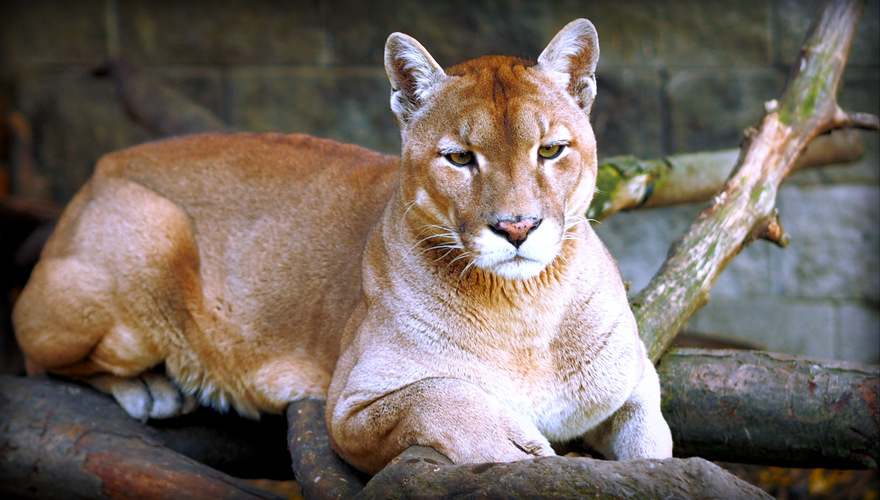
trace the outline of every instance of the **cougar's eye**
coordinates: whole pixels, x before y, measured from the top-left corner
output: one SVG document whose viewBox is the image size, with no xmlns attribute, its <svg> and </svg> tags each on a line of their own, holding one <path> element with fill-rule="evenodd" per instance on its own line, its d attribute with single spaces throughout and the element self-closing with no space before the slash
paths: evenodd
<svg viewBox="0 0 880 500">
<path fill-rule="evenodd" d="M 565 148 L 565 146 L 561 144 L 555 144 L 553 145 L 541 146 L 538 150 L 538 154 L 541 159 L 548 160 L 556 158 L 562 153 Z"/>
<path fill-rule="evenodd" d="M 472 165 L 474 161 L 474 154 L 470 152 L 464 151 L 466 152 L 454 152 L 446 154 L 445 157 L 449 162 L 456 166 L 462 167 Z"/>
</svg>

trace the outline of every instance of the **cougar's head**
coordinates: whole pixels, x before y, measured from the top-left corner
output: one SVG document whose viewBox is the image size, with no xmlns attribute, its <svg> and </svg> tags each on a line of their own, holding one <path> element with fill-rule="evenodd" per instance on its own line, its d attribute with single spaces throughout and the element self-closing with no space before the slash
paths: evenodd
<svg viewBox="0 0 880 500">
<path fill-rule="evenodd" d="M 583 222 L 595 188 L 596 170 L 596 145 L 588 114 L 596 93 L 595 70 L 599 54 L 597 33 L 589 20 L 572 21 L 556 35 L 535 63 L 511 57 L 487 56 L 443 70 L 416 40 L 399 32 L 391 35 L 386 43 L 385 66 L 392 86 L 391 107 L 398 119 L 402 136 L 401 192 L 406 211 L 405 222 L 420 243 L 417 248 L 438 250 L 445 260 L 457 260 L 509 279 L 527 279 L 538 275 L 557 258 L 575 226 Z"/>
</svg>

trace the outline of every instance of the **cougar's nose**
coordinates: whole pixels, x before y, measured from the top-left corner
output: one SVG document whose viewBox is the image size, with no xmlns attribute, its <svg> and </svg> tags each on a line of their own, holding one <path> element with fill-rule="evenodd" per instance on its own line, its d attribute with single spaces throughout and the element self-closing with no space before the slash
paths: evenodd
<svg viewBox="0 0 880 500">
<path fill-rule="evenodd" d="M 542 219 L 518 216 L 514 218 L 499 220 L 493 224 L 489 225 L 490 229 L 497 234 L 506 238 L 514 247 L 518 248 L 526 239 L 530 233 L 540 225 Z"/>
</svg>

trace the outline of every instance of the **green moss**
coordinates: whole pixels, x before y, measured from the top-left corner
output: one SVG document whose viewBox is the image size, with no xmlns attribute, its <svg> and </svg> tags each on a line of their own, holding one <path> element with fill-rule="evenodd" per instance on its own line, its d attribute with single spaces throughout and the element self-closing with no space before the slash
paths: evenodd
<svg viewBox="0 0 880 500">
<path fill-rule="evenodd" d="M 601 163 L 598 168 L 597 177 L 596 192 L 586 216 L 591 219 L 597 219 L 610 207 L 613 194 L 616 190 L 618 185 L 623 179 L 615 165 L 610 163 Z"/>
<path fill-rule="evenodd" d="M 791 126 L 808 121 L 815 115 L 817 108 L 834 102 L 835 94 L 835 75 L 840 75 L 840 62 L 834 57 L 825 57 L 826 61 L 816 61 L 808 62 L 808 72 L 802 73 L 797 76 L 796 85 L 791 85 L 783 97 L 779 109 L 779 119 L 784 125 Z M 818 56 L 822 54 L 814 54 Z"/>
<path fill-rule="evenodd" d="M 596 193 L 587 214 L 588 218 L 595 219 L 601 218 L 606 211 L 612 206 L 614 198 L 619 188 L 620 184 L 640 175 L 649 175 L 652 183 L 655 179 L 661 178 L 670 168 L 669 164 L 661 160 L 643 160 L 633 156 L 625 155 L 609 158 L 598 165 Z"/>
</svg>

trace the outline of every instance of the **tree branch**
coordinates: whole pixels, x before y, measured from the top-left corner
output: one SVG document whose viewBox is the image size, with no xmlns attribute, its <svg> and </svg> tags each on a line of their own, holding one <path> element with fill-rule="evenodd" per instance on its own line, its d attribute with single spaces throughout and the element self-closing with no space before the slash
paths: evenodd
<svg viewBox="0 0 880 500">
<path fill-rule="evenodd" d="M 208 109 L 183 95 L 178 91 L 159 79 L 143 74 L 123 60 L 117 58 L 109 61 L 95 70 L 96 74 L 113 76 L 119 97 L 128 111 L 135 119 L 151 128 L 162 136 L 172 136 L 213 131 L 233 131 L 229 126 Z"/>
<path fill-rule="evenodd" d="M 678 154 L 658 160 L 645 160 L 630 156 L 610 157 L 599 162 L 597 177 L 597 192 L 588 212 L 588 218 L 598 220 L 604 219 L 619 211 L 707 201 L 720 190 L 733 171 L 740 153 L 740 149 Z M 839 129 L 816 137 L 807 146 L 803 154 L 798 157 L 792 170 L 856 161 L 864 155 L 864 146 L 859 131 Z"/>
<path fill-rule="evenodd" d="M 290 427 L 288 441 L 297 476 L 306 498 L 351 498 L 368 482 L 330 450 L 322 400 L 300 400 L 289 407 L 286 419 L 266 415 L 261 423 L 204 410 L 187 417 L 143 425 L 130 419 L 111 398 L 84 387 L 58 380 L 0 376 L 0 493 L 35 498 L 62 487 L 88 498 L 100 498 L 99 491 L 122 491 L 134 485 L 120 482 L 120 477 L 133 477 L 133 467 L 150 473 L 143 480 L 150 484 L 173 473 L 176 484 L 218 491 L 208 483 L 231 481 L 220 472 L 191 467 L 203 464 L 240 477 L 290 478 L 290 462 L 282 445 L 285 426 Z M 880 450 L 877 399 L 880 367 L 758 352 L 688 349 L 669 352 L 658 367 L 663 387 L 663 411 L 673 431 L 678 456 L 698 455 L 706 459 L 802 467 L 876 468 Z M 520 484 L 520 495 L 562 493 L 579 479 L 565 474 L 608 472 L 604 461 L 587 461 L 573 469 L 545 470 L 560 475 L 560 490 L 536 481 L 533 492 Z M 487 466 L 484 474 L 473 474 L 475 466 L 438 475 L 448 489 L 463 474 L 470 474 L 469 487 L 478 488 L 494 481 Z M 382 482 L 411 469 L 405 461 Z M 370 482 L 364 495 L 386 494 Z M 83 465 L 83 456 L 98 455 L 90 469 Z M 602 482 L 588 491 L 609 493 Z M 525 462 L 508 466 L 539 470 Z M 627 463 L 616 462 L 623 476 Z M 668 467 L 691 467 L 692 461 Z M 93 485 L 103 482 L 109 485 L 99 490 Z M 177 453 L 202 463 L 194 464 Z M 106 455 L 108 449 L 120 455 Z"/>
<path fill-rule="evenodd" d="M 368 479 L 345 462 L 331 449 L 324 416 L 325 405 L 323 400 L 313 399 L 306 399 L 291 403 L 286 410 L 289 431 L 288 438 L 290 453 L 293 458 L 293 469 L 306 498 L 352 498 L 363 489 Z"/>
<path fill-rule="evenodd" d="M 782 181 L 794 168 L 797 157 L 814 137 L 840 126 L 836 95 L 840 78 L 856 26 L 864 6 L 864 1 L 837 0 L 828 4 L 809 35 L 790 79 L 777 104 L 769 106 L 759 130 L 747 145 L 731 177 L 705 210 L 673 245 L 666 261 L 651 282 L 631 300 L 642 337 L 648 347 L 651 358 L 656 361 L 695 312 L 707 302 L 709 291 L 721 273 L 742 248 L 773 223 L 777 191 Z"/>
</svg>

